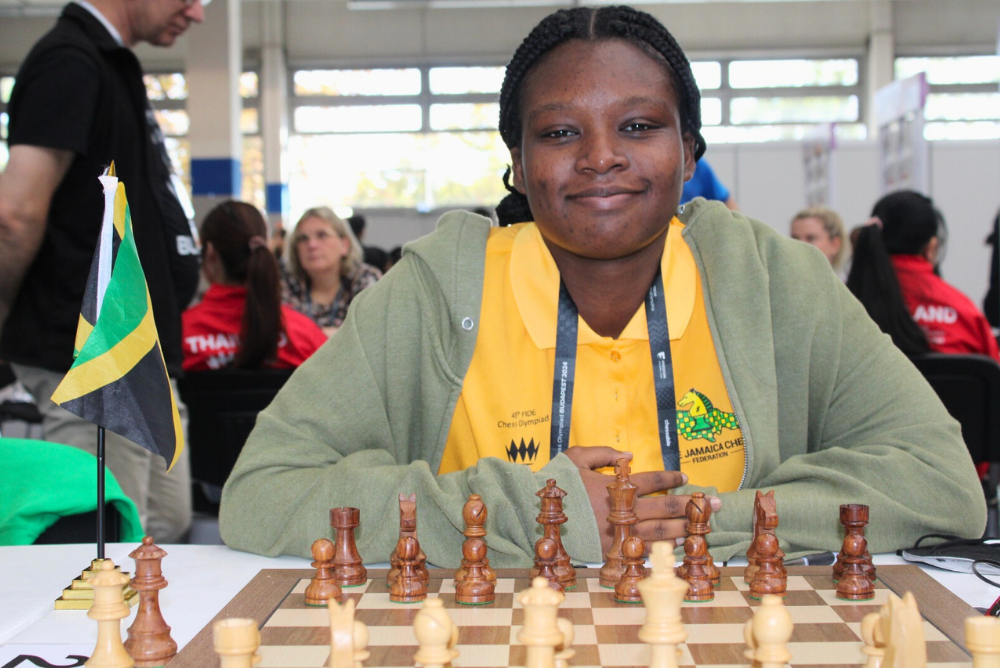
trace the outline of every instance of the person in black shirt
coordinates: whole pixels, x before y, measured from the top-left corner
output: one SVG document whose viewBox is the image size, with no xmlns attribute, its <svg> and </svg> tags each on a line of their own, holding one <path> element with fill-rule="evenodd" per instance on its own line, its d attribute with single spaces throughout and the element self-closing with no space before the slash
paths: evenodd
<svg viewBox="0 0 1000 668">
<path fill-rule="evenodd" d="M 98 177 L 112 161 L 126 190 L 134 224 L 135 240 L 146 277 L 165 361 L 171 376 L 181 372 L 180 314 L 194 295 L 198 280 L 199 249 L 192 220 L 178 198 L 187 194 L 172 175 L 162 136 L 146 97 L 142 68 L 130 48 L 141 42 L 167 47 L 205 14 L 200 0 L 92 0 L 67 4 L 55 26 L 32 49 L 19 70 L 9 106 L 9 161 L 0 186 L 0 358 L 10 362 L 22 383 L 36 398 L 43 416 L 46 439 L 96 451 L 95 428 L 57 407 L 48 398 L 72 363 L 75 336 L 83 293 L 101 225 L 104 198 Z M 186 532 L 191 518 L 190 475 L 185 454 L 167 477 L 165 463 L 141 447 L 108 433 L 108 465 L 126 494 L 135 501 L 146 529 L 159 542 L 174 542 Z"/>
</svg>

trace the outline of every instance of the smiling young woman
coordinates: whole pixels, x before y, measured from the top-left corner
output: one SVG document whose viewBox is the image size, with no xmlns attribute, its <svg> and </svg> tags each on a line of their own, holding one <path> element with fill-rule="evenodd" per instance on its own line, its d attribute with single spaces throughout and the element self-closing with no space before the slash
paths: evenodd
<svg viewBox="0 0 1000 668">
<path fill-rule="evenodd" d="M 535 27 L 512 57 L 500 95 L 500 133 L 511 152 L 511 194 L 496 208 L 502 227 L 463 211 L 445 215 L 435 233 L 410 244 L 387 277 L 357 297 L 336 337 L 301 367 L 258 421 L 224 493 L 220 517 L 223 539 L 240 550 L 308 555 L 311 541 L 325 532 L 329 507 L 359 506 L 366 528 L 358 542 L 362 554 L 388 554 L 398 536 L 393 522 L 382 522 L 400 492 L 418 493 L 422 544 L 431 563 L 453 567 L 461 559 L 461 510 L 469 493 L 479 493 L 489 507 L 490 559 L 494 567 L 525 566 L 532 562 L 538 490 L 552 477 L 566 493 L 564 547 L 574 559 L 597 563 L 610 543 L 606 466 L 628 458 L 637 490 L 635 534 L 648 541 L 679 539 L 685 531 L 684 507 L 692 490 L 712 495 L 712 555 L 721 560 L 747 549 L 755 490 L 774 489 L 782 507 L 782 539 L 804 552 L 838 549 L 843 538 L 835 518 L 843 500 L 868 504 L 880 527 L 871 535 L 871 551 L 898 549 L 924 533 L 982 534 L 986 510 L 971 461 L 952 420 L 915 369 L 883 338 L 819 253 L 717 203 L 698 200 L 678 210 L 681 188 L 706 146 L 700 134 L 700 98 L 688 61 L 669 32 L 652 16 L 627 7 L 578 8 L 556 11 Z"/>
</svg>

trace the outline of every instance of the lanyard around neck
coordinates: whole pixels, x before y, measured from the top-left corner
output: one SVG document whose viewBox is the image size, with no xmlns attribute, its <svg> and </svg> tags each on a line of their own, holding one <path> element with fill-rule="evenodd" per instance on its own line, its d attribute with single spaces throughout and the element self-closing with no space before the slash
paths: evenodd
<svg viewBox="0 0 1000 668">
<path fill-rule="evenodd" d="M 658 429 L 664 466 L 665 470 L 678 471 L 680 467 L 677 443 L 675 390 L 664 292 L 661 272 L 657 271 L 656 277 L 647 294 L 645 305 L 658 417 Z M 557 323 L 556 348 L 552 401 L 550 459 L 568 448 L 574 387 L 575 367 L 578 340 L 578 310 L 564 283 L 560 281 Z"/>
</svg>

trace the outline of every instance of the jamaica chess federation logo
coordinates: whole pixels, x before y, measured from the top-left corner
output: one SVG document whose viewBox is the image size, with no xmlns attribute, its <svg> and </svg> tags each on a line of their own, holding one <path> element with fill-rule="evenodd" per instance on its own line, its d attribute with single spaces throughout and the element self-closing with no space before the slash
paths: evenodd
<svg viewBox="0 0 1000 668">
<path fill-rule="evenodd" d="M 529 464 L 533 464 L 537 455 L 540 450 L 540 444 L 536 445 L 533 438 L 526 444 L 522 437 L 519 444 L 516 441 L 512 440 L 506 450 L 509 461 L 513 463 Z"/>
</svg>

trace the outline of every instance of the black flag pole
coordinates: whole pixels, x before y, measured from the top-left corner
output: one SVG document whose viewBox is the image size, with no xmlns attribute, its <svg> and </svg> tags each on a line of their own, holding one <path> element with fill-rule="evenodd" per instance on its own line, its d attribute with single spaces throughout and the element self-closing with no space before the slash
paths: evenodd
<svg viewBox="0 0 1000 668">
<path fill-rule="evenodd" d="M 96 510 L 97 544 L 97 559 L 105 559 L 105 532 L 104 528 L 105 518 L 105 431 L 104 427 L 99 426 L 98 431 L 97 454 L 97 506 Z"/>
</svg>

